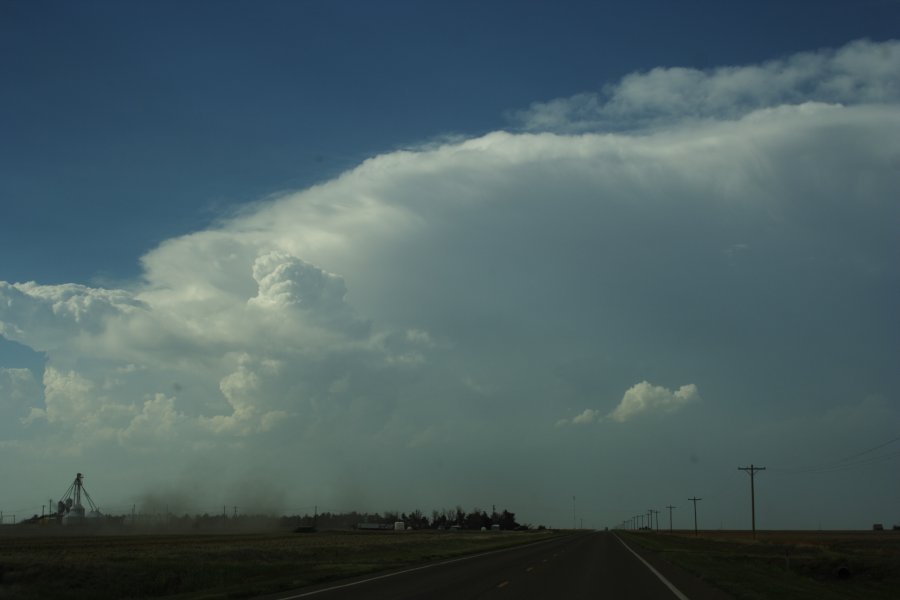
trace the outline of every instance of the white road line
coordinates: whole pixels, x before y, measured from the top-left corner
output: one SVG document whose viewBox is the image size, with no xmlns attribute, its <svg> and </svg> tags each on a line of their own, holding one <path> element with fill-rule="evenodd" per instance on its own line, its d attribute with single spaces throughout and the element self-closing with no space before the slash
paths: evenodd
<svg viewBox="0 0 900 600">
<path fill-rule="evenodd" d="M 631 548 L 617 535 L 613 534 L 616 538 L 623 546 L 643 563 L 665 586 L 669 588 L 676 597 L 680 600 L 690 600 L 688 598 L 642 557 Z"/>
<path fill-rule="evenodd" d="M 549 539 L 519 545 L 468 556 L 452 559 L 377 576 L 358 581 L 303 593 L 296 595 L 280 597 L 276 600 L 293 600 L 312 596 L 332 591 L 351 587 L 404 574 L 481 557 L 537 545 L 560 539 L 559 537 L 554 537 Z"/>
</svg>

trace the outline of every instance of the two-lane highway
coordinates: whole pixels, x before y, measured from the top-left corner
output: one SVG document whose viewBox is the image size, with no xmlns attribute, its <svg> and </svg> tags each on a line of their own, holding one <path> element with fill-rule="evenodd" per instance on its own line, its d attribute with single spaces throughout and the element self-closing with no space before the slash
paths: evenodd
<svg viewBox="0 0 900 600">
<path fill-rule="evenodd" d="M 726 596 L 693 580 L 690 584 L 690 596 L 640 558 L 613 533 L 593 532 L 572 535 L 500 551 L 418 567 L 360 580 L 271 597 L 280 600 L 329 600 L 478 599 L 543 599 L 547 598 L 586 599 L 605 598 L 627 600 L 720 600 Z"/>
</svg>

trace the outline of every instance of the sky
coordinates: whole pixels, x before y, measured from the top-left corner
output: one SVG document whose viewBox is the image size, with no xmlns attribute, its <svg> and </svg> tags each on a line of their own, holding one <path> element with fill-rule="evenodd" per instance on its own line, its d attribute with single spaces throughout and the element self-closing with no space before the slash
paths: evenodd
<svg viewBox="0 0 900 600">
<path fill-rule="evenodd" d="M 522 522 L 552 526 L 612 527 L 638 514 L 674 505 L 674 527 L 693 527 L 690 497 L 699 497 L 700 527 L 746 529 L 750 527 L 750 480 L 738 467 L 765 466 L 755 479 L 758 528 L 861 528 L 900 522 L 900 319 L 900 202 L 900 3 L 887 0 L 843 2 L 377 2 L 64 2 L 0 0 L 0 511 L 24 519 L 63 494 L 78 471 L 103 512 L 217 512 L 225 504 L 243 512 L 388 511 L 506 507 Z"/>
</svg>

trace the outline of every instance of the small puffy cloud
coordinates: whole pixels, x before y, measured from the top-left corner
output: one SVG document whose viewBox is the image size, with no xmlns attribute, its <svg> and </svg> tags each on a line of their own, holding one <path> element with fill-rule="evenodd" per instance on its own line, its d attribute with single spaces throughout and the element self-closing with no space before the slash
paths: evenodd
<svg viewBox="0 0 900 600">
<path fill-rule="evenodd" d="M 622 399 L 616 408 L 604 417 L 600 411 L 588 408 L 578 415 L 570 419 L 562 419 L 556 422 L 557 427 L 568 425 L 585 425 L 606 420 L 612 420 L 621 423 L 646 413 L 665 414 L 678 411 L 686 405 L 700 399 L 696 384 L 685 385 L 674 391 L 644 381 L 633 386 L 626 391 Z"/>
<path fill-rule="evenodd" d="M 860 40 L 838 49 L 802 53 L 758 65 L 721 67 L 706 71 L 687 68 L 655 68 L 645 73 L 630 74 L 616 84 L 606 87 L 601 94 L 587 93 L 534 104 L 528 109 L 515 114 L 514 118 L 527 130 L 540 131 L 575 132 L 598 130 L 619 130 L 672 124 L 689 119 L 736 118 L 753 111 L 772 106 L 813 102 L 836 104 L 893 103 L 900 100 L 900 41 L 876 42 Z"/>
<path fill-rule="evenodd" d="M 580 414 L 574 417 L 571 421 L 574 424 L 589 424 L 594 422 L 601 418 L 601 412 L 596 410 L 591 409 L 587 409 Z"/>
<path fill-rule="evenodd" d="M 573 418 L 572 421 L 575 424 L 584 424 L 591 423 L 600 418 L 600 412 L 591 409 L 587 409 L 579 415 Z"/>
<path fill-rule="evenodd" d="M 312 309 L 322 308 L 326 310 L 341 306 L 347 291 L 343 279 L 314 266 L 284 252 L 273 251 L 259 255 L 253 265 L 252 274 L 258 285 L 258 294 L 248 302 L 264 306 L 284 308 L 296 306 L 301 308 Z"/>
<path fill-rule="evenodd" d="M 618 422 L 623 422 L 646 413 L 671 413 L 679 410 L 688 404 L 700 400 L 697 385 L 691 384 L 685 385 L 674 391 L 642 381 L 626 391 L 620 403 L 607 417 Z"/>
<path fill-rule="evenodd" d="M 600 421 L 603 419 L 602 414 L 600 411 L 592 409 L 585 409 L 583 412 L 570 419 L 561 419 L 556 422 L 556 427 L 562 427 L 568 425 L 585 425 Z"/>
</svg>

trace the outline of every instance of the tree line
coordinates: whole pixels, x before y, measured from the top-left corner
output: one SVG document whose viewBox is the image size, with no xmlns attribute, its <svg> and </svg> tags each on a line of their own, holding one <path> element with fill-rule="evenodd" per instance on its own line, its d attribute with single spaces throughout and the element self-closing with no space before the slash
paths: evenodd
<svg viewBox="0 0 900 600">
<path fill-rule="evenodd" d="M 351 511 L 340 513 L 324 512 L 311 515 L 307 514 L 281 517 L 285 525 L 293 524 L 299 527 L 321 529 L 366 529 L 391 528 L 397 523 L 402 522 L 407 529 L 422 530 L 428 529 L 437 530 L 463 529 L 468 530 L 488 530 L 496 528 L 507 531 L 533 529 L 529 524 L 520 524 L 516 519 L 515 513 L 506 509 L 489 513 L 484 510 L 477 508 L 467 512 L 460 505 L 452 509 L 432 510 L 430 518 L 419 509 L 407 513 L 388 511 L 381 513 L 372 513 Z"/>
<path fill-rule="evenodd" d="M 113 528 L 162 529 L 176 531 L 203 531 L 244 529 L 249 530 L 274 528 L 299 531 L 366 529 L 393 529 L 402 521 L 404 529 L 421 530 L 488 530 L 499 529 L 504 531 L 544 529 L 543 525 L 536 527 L 518 522 L 515 513 L 508 510 L 488 512 L 477 507 L 468 512 L 460 506 L 450 509 L 432 510 L 429 516 L 417 509 L 408 513 L 391 511 L 379 512 L 326 512 L 299 515 L 279 516 L 259 514 L 238 514 L 235 506 L 231 515 L 225 506 L 222 513 L 185 514 L 179 515 L 167 512 L 155 514 L 137 513 L 122 515 L 104 515 L 79 521 L 74 525 Z M 49 525 L 61 523 L 57 515 L 35 515 L 31 518 L 19 522 L 23 525 Z"/>
</svg>

